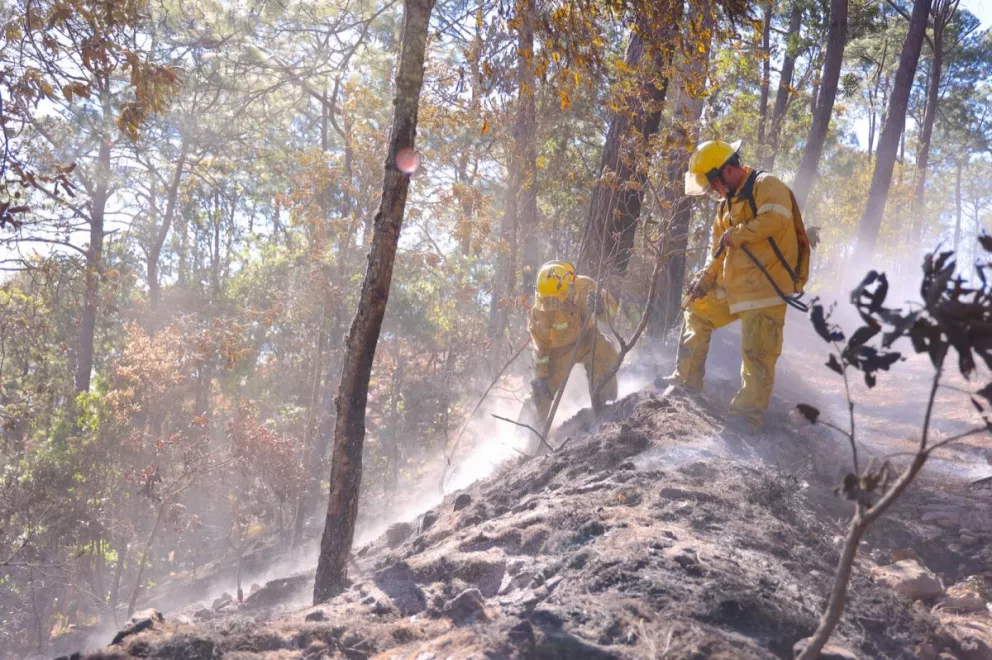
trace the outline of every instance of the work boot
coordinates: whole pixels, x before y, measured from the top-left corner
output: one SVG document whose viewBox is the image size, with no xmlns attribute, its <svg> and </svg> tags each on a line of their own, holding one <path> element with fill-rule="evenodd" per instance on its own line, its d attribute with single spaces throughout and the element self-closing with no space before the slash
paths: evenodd
<svg viewBox="0 0 992 660">
<path fill-rule="evenodd" d="M 750 437 L 760 434 L 761 422 L 756 423 L 740 413 L 732 413 L 729 417 L 725 428 L 743 437 Z"/>
</svg>

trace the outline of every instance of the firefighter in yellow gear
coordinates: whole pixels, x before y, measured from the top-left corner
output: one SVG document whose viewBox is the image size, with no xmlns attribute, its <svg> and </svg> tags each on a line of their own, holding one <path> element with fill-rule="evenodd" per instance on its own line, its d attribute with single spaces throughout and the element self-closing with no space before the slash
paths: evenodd
<svg viewBox="0 0 992 660">
<path fill-rule="evenodd" d="M 805 306 L 798 300 L 808 277 L 810 249 L 798 205 L 790 189 L 776 177 L 741 165 L 739 154 L 741 142 L 708 141 L 699 145 L 691 158 L 685 178 L 685 194 L 690 195 L 709 195 L 720 202 L 712 233 L 711 258 L 707 266 L 690 284 L 675 374 L 670 380 L 694 391 L 702 390 L 705 367 L 711 336 L 714 330 L 740 319 L 742 335 L 742 360 L 741 387 L 731 403 L 732 414 L 743 418 L 750 429 L 757 430 L 768 407 L 774 384 L 776 363 L 782 351 L 784 323 L 788 304 L 803 310 Z"/>
<path fill-rule="evenodd" d="M 535 377 L 532 383 L 532 398 L 540 425 L 546 420 L 558 388 L 566 378 L 573 348 L 578 344 L 575 364 L 582 364 L 585 368 L 591 398 L 595 396 L 594 388 L 599 379 L 615 362 L 618 352 L 597 327 L 593 317 L 606 321 L 615 315 L 618 307 L 614 299 L 603 289 L 597 297 L 597 283 L 589 277 L 577 276 L 573 265 L 564 261 L 552 261 L 543 265 L 537 274 L 535 302 L 530 311 L 528 328 L 534 347 Z M 594 402 L 594 408 L 617 397 L 617 382 L 615 374 L 604 384 Z"/>
</svg>

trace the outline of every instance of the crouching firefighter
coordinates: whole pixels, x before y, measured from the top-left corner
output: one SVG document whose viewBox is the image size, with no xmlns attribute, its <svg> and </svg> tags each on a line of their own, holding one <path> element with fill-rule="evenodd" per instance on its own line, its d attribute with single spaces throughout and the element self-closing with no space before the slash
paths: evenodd
<svg viewBox="0 0 992 660">
<path fill-rule="evenodd" d="M 617 302 L 604 290 L 598 297 L 596 281 L 584 276 L 577 276 L 573 264 L 563 261 L 551 261 L 542 266 L 537 274 L 535 302 L 529 313 L 528 328 L 534 348 L 535 377 L 531 382 L 531 400 L 525 403 L 522 418 L 537 430 L 541 430 L 549 413 L 558 388 L 567 377 L 573 350 L 576 350 L 575 363 L 584 365 L 591 399 L 595 396 L 594 409 L 617 397 L 617 383 L 615 374 L 604 383 L 597 396 L 594 389 L 599 380 L 612 366 L 617 356 L 617 351 L 598 328 L 593 317 L 606 322 L 617 313 Z M 535 448 L 536 438 L 532 438 L 531 449 Z"/>
<path fill-rule="evenodd" d="M 752 431 L 759 429 L 774 386 L 776 363 L 781 353 L 786 310 L 790 306 L 805 312 L 809 309 L 800 299 L 809 274 L 810 245 L 796 199 L 789 188 L 775 176 L 741 165 L 739 150 L 742 142 L 707 141 L 699 145 L 690 160 L 685 179 L 686 195 L 708 195 L 720 202 L 713 226 L 710 264 L 692 281 L 683 304 L 685 313 L 675 375 L 667 380 L 693 391 L 702 390 L 706 359 L 713 330 L 741 320 L 742 350 L 741 387 L 731 403 L 732 415 Z"/>
</svg>

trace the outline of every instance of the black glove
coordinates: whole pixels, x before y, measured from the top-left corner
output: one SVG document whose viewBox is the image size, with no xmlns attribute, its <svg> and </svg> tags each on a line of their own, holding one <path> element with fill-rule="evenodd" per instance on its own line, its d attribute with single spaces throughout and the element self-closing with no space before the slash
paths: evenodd
<svg viewBox="0 0 992 660">
<path fill-rule="evenodd" d="M 548 379 L 547 377 L 540 377 L 532 380 L 531 384 L 533 396 L 536 398 L 544 397 L 545 398 L 550 398 L 553 396 L 550 390 Z"/>
</svg>

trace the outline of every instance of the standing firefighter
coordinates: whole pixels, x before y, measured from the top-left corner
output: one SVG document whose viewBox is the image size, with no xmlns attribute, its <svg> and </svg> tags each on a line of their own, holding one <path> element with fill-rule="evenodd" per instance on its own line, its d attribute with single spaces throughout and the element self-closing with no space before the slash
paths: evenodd
<svg viewBox="0 0 992 660">
<path fill-rule="evenodd" d="M 690 283 L 686 304 L 685 322 L 679 346 L 676 373 L 670 380 L 691 390 L 701 390 L 712 331 L 740 319 L 742 328 L 742 359 L 741 388 L 730 404 L 732 413 L 752 430 L 757 430 L 768 407 L 775 376 L 775 366 L 782 349 L 784 324 L 787 304 L 806 312 L 806 306 L 798 300 L 808 279 L 810 247 L 797 203 L 790 189 L 776 177 L 741 165 L 739 153 L 741 142 L 708 141 L 699 145 L 691 158 L 685 178 L 686 195 L 708 195 L 721 202 L 713 226 L 710 264 Z"/>
<path fill-rule="evenodd" d="M 577 276 L 573 264 L 563 261 L 551 261 L 542 266 L 537 275 L 535 303 L 529 312 L 528 329 L 534 345 L 535 365 L 535 379 L 531 382 L 533 407 L 530 413 L 537 415 L 537 428 L 541 427 L 547 418 L 557 390 L 567 376 L 573 349 L 578 344 L 575 362 L 585 367 L 591 397 L 595 396 L 595 386 L 599 379 L 613 364 L 617 356 L 616 350 L 596 326 L 593 316 L 606 321 L 617 313 L 617 302 L 604 290 L 597 303 L 597 283 L 589 277 Z M 603 386 L 593 405 L 596 408 L 617 396 L 617 382 L 614 374 Z"/>
</svg>

